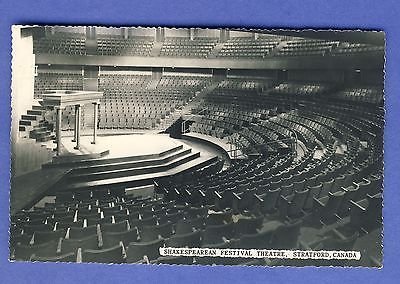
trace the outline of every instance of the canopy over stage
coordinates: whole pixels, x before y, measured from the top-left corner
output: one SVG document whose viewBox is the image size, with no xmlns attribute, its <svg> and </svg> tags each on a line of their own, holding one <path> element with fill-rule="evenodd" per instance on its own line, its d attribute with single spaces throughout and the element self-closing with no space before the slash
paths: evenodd
<svg viewBox="0 0 400 284">
<path fill-rule="evenodd" d="M 57 90 L 51 90 L 42 94 L 42 100 L 41 104 L 45 107 L 51 108 L 55 108 L 57 116 L 56 121 L 56 133 L 57 151 L 57 155 L 61 155 L 61 122 L 62 110 L 67 106 L 75 105 L 75 114 L 74 137 L 73 142 L 77 142 L 76 143 L 75 149 L 80 150 L 80 132 L 81 106 L 87 104 L 93 104 L 94 117 L 93 136 L 93 140 L 90 142 L 94 144 L 96 143 L 97 128 L 98 118 L 98 106 L 100 102 L 100 98 L 103 96 L 103 92 L 85 91 Z"/>
</svg>

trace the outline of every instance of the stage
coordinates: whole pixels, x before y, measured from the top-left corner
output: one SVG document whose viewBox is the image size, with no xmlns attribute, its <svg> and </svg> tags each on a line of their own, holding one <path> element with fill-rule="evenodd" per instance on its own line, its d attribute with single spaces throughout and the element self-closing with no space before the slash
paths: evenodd
<svg viewBox="0 0 400 284">
<path fill-rule="evenodd" d="M 142 156 L 160 153 L 184 144 L 183 142 L 176 139 L 170 138 L 168 134 L 128 134 L 124 135 L 97 136 L 96 140 L 96 144 L 91 144 L 92 136 L 81 136 L 81 146 L 79 150 L 75 150 L 76 143 L 72 141 L 72 137 L 63 137 L 61 141 L 62 141 L 61 157 L 104 153 L 105 151 L 109 151 L 108 155 L 104 155 L 104 158 L 114 158 L 130 156 Z"/>
</svg>

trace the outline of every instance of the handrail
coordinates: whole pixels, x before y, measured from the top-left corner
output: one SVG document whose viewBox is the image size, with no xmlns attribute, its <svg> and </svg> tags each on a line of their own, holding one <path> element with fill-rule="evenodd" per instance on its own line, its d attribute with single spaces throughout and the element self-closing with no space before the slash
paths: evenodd
<svg viewBox="0 0 400 284">
<path fill-rule="evenodd" d="M 188 119 L 183 120 L 181 126 L 181 131 L 182 133 L 186 133 L 189 131 L 185 131 L 186 122 L 191 120 L 191 118 L 192 118 L 196 115 L 200 115 L 203 111 L 208 110 L 207 108 L 203 108 L 201 111 L 195 114 L 191 114 Z"/>
<path fill-rule="evenodd" d="M 292 145 L 292 150 L 298 151 L 297 150 L 297 144 L 295 141 L 297 141 L 297 135 L 294 136 L 296 137 L 285 138 L 268 142 L 265 143 L 248 146 L 243 147 L 237 146 L 237 142 L 236 144 L 234 140 L 233 143 L 229 143 L 230 147 L 231 148 L 227 151 L 228 153 L 233 152 L 233 155 L 235 159 L 238 157 L 237 152 L 239 150 L 245 150 L 251 148 L 257 148 L 259 149 L 268 145 L 275 143 L 284 142 L 289 141 L 287 142 L 292 142 L 291 147 Z M 295 138 L 295 139 L 293 142 L 293 138 Z M 232 147 L 235 146 L 235 148 Z"/>
</svg>

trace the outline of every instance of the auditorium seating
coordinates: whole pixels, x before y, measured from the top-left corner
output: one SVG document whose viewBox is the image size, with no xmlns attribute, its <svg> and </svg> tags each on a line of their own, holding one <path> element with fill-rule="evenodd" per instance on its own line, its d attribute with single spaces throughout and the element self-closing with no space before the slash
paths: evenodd
<svg viewBox="0 0 400 284">
<path fill-rule="evenodd" d="M 375 46 L 367 44 L 357 43 L 342 43 L 338 45 L 337 44 L 336 48 L 332 49 L 330 54 L 333 56 L 349 56 L 357 54 L 362 54 L 366 55 L 376 53 L 383 53 L 384 51 L 384 46 Z"/>
<path fill-rule="evenodd" d="M 269 55 L 272 50 L 278 45 L 279 41 L 279 37 L 265 38 L 261 37 L 257 39 L 249 38 L 232 38 L 225 42 L 222 48 L 217 56 L 223 58 L 230 58 L 245 59 L 243 58 L 252 59 L 256 59 L 263 58 Z"/>
<path fill-rule="evenodd" d="M 82 74 L 72 73 L 59 73 L 61 72 L 53 73 L 45 73 L 39 72 L 34 78 L 34 84 L 35 98 L 40 98 L 40 95 L 45 92 L 51 90 L 61 90 L 65 89 L 70 90 L 83 90 L 83 79 Z"/>
<path fill-rule="evenodd" d="M 354 88 L 347 88 L 335 94 L 335 97 L 346 100 L 357 102 L 361 102 L 377 104 L 381 104 L 383 99 L 382 90 L 380 87 L 374 86 L 368 86 L 370 87 Z"/>
<path fill-rule="evenodd" d="M 155 89 L 150 89 L 151 81 L 151 77 L 146 75 L 135 75 L 105 74 L 100 76 L 100 85 L 99 89 L 104 92 L 99 114 L 99 128 L 104 129 L 153 129 L 164 119 L 187 104 L 195 94 L 211 82 L 211 77 L 199 76 L 172 76 L 166 75 L 161 78 Z"/>
<path fill-rule="evenodd" d="M 296 81 L 246 76 L 234 76 L 229 71 L 226 78 L 170 72 L 165 72 L 159 77 L 149 72 L 127 71 L 100 71 L 98 89 L 104 93 L 99 110 L 99 128 L 103 130 L 156 129 L 163 121 L 187 107 L 191 109 L 187 117 L 188 132 L 198 133 L 229 145 L 233 154 L 228 165 L 217 159 L 212 163 L 174 175 L 154 179 L 154 194 L 149 196 L 131 195 L 132 189 L 125 191 L 124 185 L 104 184 L 100 187 L 83 188 L 60 191 L 58 187 L 51 190 L 51 201 L 16 213 L 11 218 L 10 241 L 10 259 L 17 260 L 115 263 L 141 263 L 283 265 L 285 261 L 203 257 L 161 257 L 159 247 L 184 247 L 286 249 L 353 249 L 362 237 L 371 237 L 382 228 L 383 130 L 384 117 L 382 86 L 359 84 L 355 85 L 323 82 L 316 80 Z M 335 56 L 379 52 L 382 48 L 332 41 L 260 35 L 252 38 L 231 38 L 224 42 L 213 39 L 193 39 L 167 38 L 163 43 L 147 38 L 130 38 L 110 37 L 97 39 L 97 55 L 124 56 L 155 56 L 153 46 L 161 47 L 159 56 L 173 57 L 235 59 L 257 59 L 291 56 Z M 35 80 L 36 95 L 50 89 L 83 89 L 82 75 L 67 73 L 39 73 Z M 35 52 L 77 55 L 87 52 L 78 39 L 62 40 L 45 38 L 36 43 Z M 115 176 L 119 174 L 99 171 L 113 165 L 105 165 L 83 170 L 70 175 L 71 180 L 85 180 Z M 67 110 L 63 120 L 63 129 L 72 129 L 72 110 Z M 362 257 L 371 262 L 380 262 L 380 255 L 369 249 Z M 202 91 L 199 101 L 192 103 Z M 321 265 L 333 264 L 322 260 Z M 203 91 L 212 85 L 209 92 Z"/>
<path fill-rule="evenodd" d="M 276 56 L 280 57 L 307 56 L 346 56 L 380 54 L 384 52 L 384 47 L 361 43 L 353 43 L 336 41 L 263 34 L 259 34 L 255 37 L 233 37 L 223 42 L 213 37 L 196 37 L 192 39 L 188 37 L 167 37 L 161 43 L 160 51 L 156 47 L 154 36 L 133 36 L 125 39 L 121 36 L 101 34 L 97 36 L 95 50 L 88 53 L 90 54 L 104 56 L 137 56 L 146 57 L 150 56 L 173 57 L 207 58 L 211 55 L 221 58 L 234 59 L 264 59 Z M 53 35 L 49 35 L 35 40 L 33 45 L 35 54 L 55 54 L 84 56 L 88 54 L 84 34 L 58 33 Z"/>
<path fill-rule="evenodd" d="M 183 38 L 166 38 L 163 44 L 160 52 L 160 56 L 173 57 L 191 57 L 206 58 L 215 45 L 218 41 L 218 39 L 210 38 L 197 38 L 193 39 Z"/>
<path fill-rule="evenodd" d="M 339 42 L 337 41 L 313 40 L 315 39 L 295 39 L 286 41 L 284 46 L 278 51 L 277 56 L 323 56 L 330 52 L 334 47 L 338 46 Z"/>
<path fill-rule="evenodd" d="M 150 56 L 153 45 L 154 39 L 150 37 L 149 38 L 143 37 L 137 37 L 133 39 L 131 38 L 127 39 L 119 38 L 115 38 L 109 37 L 111 38 L 97 38 L 97 55 L 124 56 Z"/>
<path fill-rule="evenodd" d="M 75 37 L 69 36 L 70 37 L 65 37 L 61 35 L 57 36 L 58 35 L 44 37 L 34 41 L 33 45 L 35 54 L 54 54 L 77 55 L 86 55 L 85 38 L 82 36 L 77 34 Z"/>
</svg>

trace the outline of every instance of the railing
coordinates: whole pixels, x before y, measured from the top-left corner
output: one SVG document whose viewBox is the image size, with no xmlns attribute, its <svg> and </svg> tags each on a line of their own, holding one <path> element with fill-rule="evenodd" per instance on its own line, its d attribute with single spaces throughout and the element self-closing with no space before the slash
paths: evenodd
<svg viewBox="0 0 400 284">
<path fill-rule="evenodd" d="M 189 129 L 186 129 L 186 124 L 187 122 L 192 120 L 192 118 L 196 115 L 200 115 L 205 111 L 209 109 L 205 108 L 203 109 L 199 112 L 195 114 L 191 114 L 188 119 L 183 120 L 181 126 L 181 132 L 182 134 L 190 132 L 189 131 Z"/>
<path fill-rule="evenodd" d="M 294 137 L 284 138 L 285 139 L 276 140 L 265 143 L 255 145 L 239 147 L 235 141 L 231 143 L 229 143 L 230 147 L 230 148 L 227 152 L 232 154 L 233 159 L 237 159 L 239 157 L 245 157 L 244 153 L 246 150 L 251 148 L 262 149 L 269 145 L 276 143 L 283 142 L 290 142 L 291 147 L 293 152 L 297 153 L 297 135 L 294 131 L 293 133 L 295 134 Z M 241 154 L 237 154 L 239 150 Z"/>
</svg>

